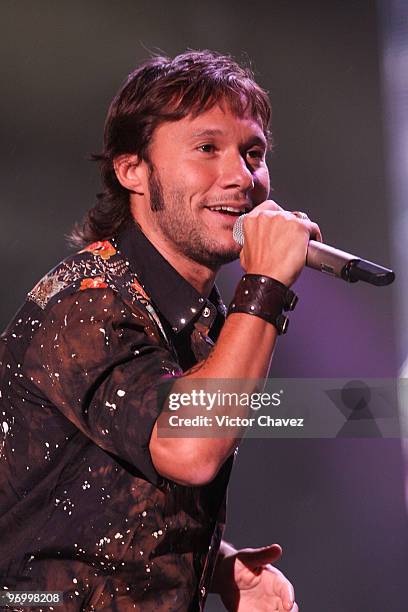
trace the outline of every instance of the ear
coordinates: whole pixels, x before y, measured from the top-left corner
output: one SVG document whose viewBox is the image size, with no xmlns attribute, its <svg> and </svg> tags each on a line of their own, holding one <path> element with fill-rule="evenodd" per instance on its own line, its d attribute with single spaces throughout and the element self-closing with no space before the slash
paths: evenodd
<svg viewBox="0 0 408 612">
<path fill-rule="evenodd" d="M 146 163 L 140 159 L 138 155 L 134 154 L 123 154 L 114 159 L 113 165 L 117 178 L 121 185 L 131 192 L 144 195 L 146 189 L 147 171 Z"/>
</svg>

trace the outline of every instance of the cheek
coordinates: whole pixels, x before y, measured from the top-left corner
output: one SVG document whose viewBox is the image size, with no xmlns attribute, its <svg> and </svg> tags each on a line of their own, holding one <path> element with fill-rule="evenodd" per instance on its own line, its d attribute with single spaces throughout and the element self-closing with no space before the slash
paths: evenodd
<svg viewBox="0 0 408 612">
<path fill-rule="evenodd" d="M 254 176 L 254 182 L 253 199 L 255 204 L 257 205 L 263 202 L 268 198 L 270 190 L 270 184 L 269 173 L 267 169 L 262 169 L 257 172 Z"/>
<path fill-rule="evenodd" d="M 189 163 L 191 164 L 184 164 L 183 171 L 179 177 L 179 185 L 189 199 L 201 198 L 206 197 L 217 182 L 217 173 L 215 169 L 211 167 L 211 164 Z"/>
<path fill-rule="evenodd" d="M 184 164 L 183 169 L 183 174 L 189 183 L 199 185 L 211 185 L 215 183 L 220 172 L 220 162 L 215 160 L 201 159 L 203 160 L 195 159 Z"/>
<path fill-rule="evenodd" d="M 166 168 L 165 176 L 167 184 L 172 184 L 176 189 L 180 189 L 191 192 L 205 189 L 216 181 L 216 173 L 215 168 L 209 167 L 212 165 L 196 162 L 184 162 L 170 172 Z"/>
</svg>

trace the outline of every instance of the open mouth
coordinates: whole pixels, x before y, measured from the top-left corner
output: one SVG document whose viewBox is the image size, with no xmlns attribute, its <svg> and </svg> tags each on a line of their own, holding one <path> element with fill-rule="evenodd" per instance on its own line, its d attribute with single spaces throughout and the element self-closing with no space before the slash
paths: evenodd
<svg viewBox="0 0 408 612">
<path fill-rule="evenodd" d="M 208 207 L 208 210 L 219 214 L 236 218 L 250 211 L 251 209 L 250 207 L 242 208 L 237 208 L 230 206 L 225 206 L 219 205 L 221 206 L 214 206 Z"/>
</svg>

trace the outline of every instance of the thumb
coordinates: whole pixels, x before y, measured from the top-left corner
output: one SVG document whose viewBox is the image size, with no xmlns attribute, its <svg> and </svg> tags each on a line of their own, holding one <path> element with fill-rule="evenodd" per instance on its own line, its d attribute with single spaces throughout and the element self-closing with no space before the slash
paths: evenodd
<svg viewBox="0 0 408 612">
<path fill-rule="evenodd" d="M 241 562 L 249 568 L 253 569 L 260 566 L 266 565 L 269 563 L 273 563 L 281 557 L 282 553 L 282 547 L 278 544 L 274 544 L 259 548 L 253 548 L 241 549 L 236 556 Z"/>
</svg>

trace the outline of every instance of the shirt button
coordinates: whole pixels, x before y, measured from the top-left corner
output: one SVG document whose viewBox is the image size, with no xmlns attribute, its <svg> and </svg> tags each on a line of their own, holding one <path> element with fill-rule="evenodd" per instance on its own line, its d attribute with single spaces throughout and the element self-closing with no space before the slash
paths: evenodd
<svg viewBox="0 0 408 612">
<path fill-rule="evenodd" d="M 203 309 L 203 313 L 202 313 L 205 318 L 208 318 L 210 316 L 211 312 L 209 307 L 206 307 Z"/>
<path fill-rule="evenodd" d="M 206 590 L 204 586 L 203 586 L 200 591 L 202 596 L 204 597 L 206 592 Z"/>
</svg>

